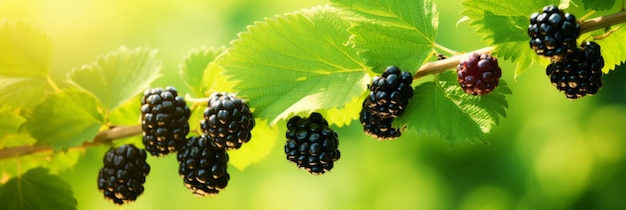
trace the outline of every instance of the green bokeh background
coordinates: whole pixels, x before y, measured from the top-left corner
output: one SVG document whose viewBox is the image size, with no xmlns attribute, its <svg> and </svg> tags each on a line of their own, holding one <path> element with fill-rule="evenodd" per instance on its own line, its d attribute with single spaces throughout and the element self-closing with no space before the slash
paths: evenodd
<svg viewBox="0 0 626 210">
<path fill-rule="evenodd" d="M 503 79 L 507 81 L 514 94 L 508 97 L 509 107 L 507 115 L 487 138 L 490 144 L 463 145 L 452 148 L 443 139 L 406 133 L 396 141 L 380 142 L 366 137 L 358 123 L 336 129 L 340 135 L 342 156 L 331 173 L 320 176 L 312 176 L 285 160 L 281 138 L 266 158 L 242 171 L 230 167 L 231 180 L 228 187 L 216 197 L 196 198 L 186 189 L 177 173 L 177 163 L 174 156 L 148 159 L 152 169 L 145 185 L 146 191 L 138 200 L 122 209 L 379 209 L 495 209 L 626 209 L 626 129 L 626 87 L 621 79 L 626 76 L 624 68 L 604 76 L 605 85 L 598 95 L 572 102 L 550 85 L 543 66 L 536 65 L 514 80 L 512 63 L 500 60 L 503 70 Z M 54 80 L 63 80 L 67 71 L 93 61 L 99 55 L 123 45 L 130 47 L 149 46 L 159 50 L 158 57 L 163 63 L 163 76 L 153 86 L 175 85 L 183 92 L 187 92 L 177 72 L 177 66 L 190 49 L 202 46 L 225 46 L 249 25 L 264 18 L 329 2 L 322 0 L 281 1 L 277 0 L 198 0 L 152 1 L 95 0 L 85 1 L 61 0 L 0 0 L 0 18 L 25 20 L 49 34 L 55 46 L 52 67 Z M 102 198 L 96 187 L 97 173 L 105 147 L 91 148 L 73 169 L 61 173 L 62 178 L 71 183 L 80 209 L 121 209 Z M 466 23 L 456 25 L 463 8 L 459 1 L 434 0 L 441 15 L 437 42 L 457 51 L 469 51 L 486 46 Z"/>
</svg>

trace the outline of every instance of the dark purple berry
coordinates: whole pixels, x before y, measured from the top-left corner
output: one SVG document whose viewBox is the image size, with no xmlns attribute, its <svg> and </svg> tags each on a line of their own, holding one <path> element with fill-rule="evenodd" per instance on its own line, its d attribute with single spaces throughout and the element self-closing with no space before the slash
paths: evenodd
<svg viewBox="0 0 626 210">
<path fill-rule="evenodd" d="M 483 95 L 491 92 L 498 86 L 501 75 L 501 69 L 496 58 L 488 54 L 483 54 L 473 53 L 461 61 L 457 67 L 458 81 L 461 87 L 466 93 L 474 95 Z"/>
</svg>

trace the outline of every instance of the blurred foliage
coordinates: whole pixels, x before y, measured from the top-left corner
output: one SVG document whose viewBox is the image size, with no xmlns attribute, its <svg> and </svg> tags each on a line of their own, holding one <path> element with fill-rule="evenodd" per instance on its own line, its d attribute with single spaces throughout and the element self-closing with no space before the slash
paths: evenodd
<svg viewBox="0 0 626 210">
<path fill-rule="evenodd" d="M 626 75 L 626 69 L 622 66 L 604 76 L 605 85 L 598 95 L 571 102 L 553 88 L 545 74 L 545 66 L 534 64 L 514 81 L 514 63 L 501 62 L 504 79 L 513 93 L 508 99 L 509 108 L 507 114 L 486 138 L 490 145 L 478 144 L 453 147 L 437 138 L 406 133 L 397 141 L 379 142 L 366 136 L 357 122 L 337 129 L 340 136 L 342 156 L 331 173 L 320 176 L 312 176 L 285 160 L 282 144 L 274 145 L 266 159 L 241 171 L 229 166 L 231 180 L 228 187 L 216 197 L 196 198 L 184 187 L 178 174 L 175 156 L 148 159 L 153 169 L 147 179 L 145 192 L 135 203 L 122 207 L 127 210 L 138 209 L 176 209 L 191 208 L 234 209 L 520 209 L 626 209 L 623 196 L 626 192 L 626 129 L 626 84 L 622 80 Z M 160 50 L 156 56 L 162 63 L 162 76 L 153 86 L 175 85 L 181 93 L 189 93 L 176 67 L 191 48 L 225 46 L 249 25 L 263 18 L 329 2 L 320 0 L 285 1 L 261 0 L 204 1 L 200 0 L 154 1 L 93 0 L 89 1 L 0 0 L 0 17 L 26 21 L 48 33 L 54 47 L 51 68 L 52 79 L 62 81 L 69 70 L 91 62 L 99 55 L 125 45 L 130 47 L 147 46 Z M 85 155 L 73 169 L 61 173 L 61 178 L 70 183 L 80 209 L 119 209 L 105 199 L 97 189 L 96 178 L 106 147 L 96 147 L 85 151 Z M 480 37 L 467 23 L 456 25 L 463 7 L 459 1 L 432 0 L 439 6 L 439 30 L 435 38 L 453 50 L 468 51 L 484 47 Z M 570 10 L 580 16 L 586 12 L 580 7 Z M 285 132 L 283 124 L 277 123 L 278 132 Z"/>
</svg>

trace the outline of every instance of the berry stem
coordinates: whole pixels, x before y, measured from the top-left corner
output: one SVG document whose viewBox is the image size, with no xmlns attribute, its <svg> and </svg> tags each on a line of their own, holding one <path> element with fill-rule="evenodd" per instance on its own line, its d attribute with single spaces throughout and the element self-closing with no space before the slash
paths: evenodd
<svg viewBox="0 0 626 210">
<path fill-rule="evenodd" d="M 69 148 L 70 149 L 81 149 L 108 143 L 112 142 L 113 140 L 130 137 L 132 136 L 141 135 L 142 131 L 140 124 L 133 126 L 122 126 L 114 127 L 110 129 L 99 132 L 94 138 L 92 142 L 86 142 L 80 146 Z M 50 146 L 44 146 L 28 145 L 26 146 L 20 146 L 7 148 L 0 150 L 0 159 L 11 158 L 37 153 L 53 151 L 53 148 Z"/>
<path fill-rule="evenodd" d="M 195 98 L 188 93 L 187 93 L 184 98 L 185 98 L 185 101 L 191 102 L 195 104 L 196 103 L 207 103 L 209 100 L 209 98 Z"/>
<path fill-rule="evenodd" d="M 576 19 L 581 22 L 582 22 L 586 19 L 592 15 L 596 13 L 596 10 L 593 10 L 591 11 L 579 18 Z"/>
<path fill-rule="evenodd" d="M 416 80 L 424 76 L 431 74 L 435 74 L 444 72 L 450 69 L 455 69 L 459 63 L 461 59 L 472 53 L 485 54 L 491 53 L 491 52 L 495 48 L 491 47 L 486 47 L 464 54 L 456 55 L 449 58 L 437 61 L 427 63 L 421 66 L 413 76 L 413 79 Z"/>
<path fill-rule="evenodd" d="M 615 32 L 621 29 L 623 25 L 618 27 L 617 27 L 601 35 L 593 36 L 594 41 L 595 40 L 599 40 L 604 39 L 608 37 Z"/>
<path fill-rule="evenodd" d="M 435 43 L 433 44 L 434 48 L 436 48 L 442 50 L 447 53 L 454 56 L 455 55 L 457 55 L 462 54 L 458 52 L 448 48 L 444 46 L 437 43 Z"/>
<path fill-rule="evenodd" d="M 185 97 L 184 96 L 186 102 L 191 103 L 190 108 L 191 111 L 195 111 L 194 110 L 199 107 L 206 106 L 208 101 L 209 101 L 209 98 L 195 98 L 190 95 L 191 94 L 186 94 Z"/>
</svg>

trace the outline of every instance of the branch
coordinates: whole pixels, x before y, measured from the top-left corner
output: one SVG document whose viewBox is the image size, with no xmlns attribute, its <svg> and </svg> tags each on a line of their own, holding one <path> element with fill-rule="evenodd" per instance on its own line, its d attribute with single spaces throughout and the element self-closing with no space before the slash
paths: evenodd
<svg viewBox="0 0 626 210">
<path fill-rule="evenodd" d="M 126 126 L 114 127 L 110 129 L 99 132 L 94 138 L 92 142 L 86 142 L 80 146 L 69 148 L 70 149 L 86 148 L 103 144 L 112 142 L 114 140 L 118 139 L 125 138 L 137 135 L 141 135 L 142 131 L 140 124 L 135 126 Z M 7 148 L 0 150 L 0 159 L 11 158 L 43 152 L 49 152 L 54 150 L 51 146 L 46 146 L 28 145 L 26 146 L 20 146 Z"/>
<path fill-rule="evenodd" d="M 485 54 L 490 53 L 495 49 L 492 47 L 486 47 L 471 52 L 451 57 L 450 58 L 437 61 L 429 62 L 421 66 L 416 72 L 413 77 L 415 80 L 427 75 L 432 74 L 436 74 L 444 72 L 451 69 L 455 69 L 459 63 L 461 59 L 473 53 Z M 580 30 L 581 34 L 601 29 L 626 22 L 626 11 L 622 11 L 617 13 L 609 15 L 599 17 L 587 20 L 580 23 Z"/>
<path fill-rule="evenodd" d="M 626 22 L 626 11 L 623 11 L 613 14 L 599 17 L 587 20 L 580 23 L 580 26 L 581 34 L 608 27 Z"/>
</svg>

